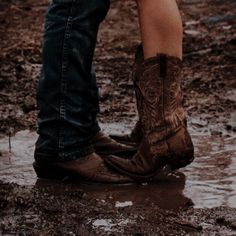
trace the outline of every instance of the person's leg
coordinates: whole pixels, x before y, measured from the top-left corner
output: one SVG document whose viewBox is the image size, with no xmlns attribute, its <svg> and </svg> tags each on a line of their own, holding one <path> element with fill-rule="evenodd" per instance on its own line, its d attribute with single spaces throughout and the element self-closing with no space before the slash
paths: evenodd
<svg viewBox="0 0 236 236">
<path fill-rule="evenodd" d="M 40 112 L 38 118 L 38 131 L 39 137 L 36 146 L 35 152 L 37 156 L 46 154 L 61 159 L 75 159 L 90 153 L 94 150 L 99 154 L 118 154 L 122 155 L 126 153 L 133 152 L 129 147 L 116 143 L 101 133 L 96 118 L 99 109 L 98 100 L 98 91 L 95 72 L 92 66 L 92 62 L 97 38 L 97 34 L 99 25 L 106 15 L 110 4 L 110 0 L 54 0 L 50 6 L 46 16 L 43 52 L 43 75 L 39 82 L 37 97 Z M 96 139 L 93 138 L 96 133 Z"/>
<path fill-rule="evenodd" d="M 140 63 L 140 59 L 146 58 L 155 57 L 159 53 L 163 53 L 171 56 L 175 56 L 182 59 L 182 40 L 183 36 L 182 23 L 178 7 L 175 0 L 136 0 L 138 8 L 139 16 L 139 21 L 141 34 L 142 44 L 137 48 L 136 57 L 133 68 L 138 68 L 138 66 Z M 142 135 L 140 128 L 140 121 L 138 121 L 136 125 L 129 135 L 111 135 L 111 137 L 118 141 L 118 142 L 135 146 L 139 145 Z M 134 75 L 136 70 L 134 69 L 133 74 Z"/>
<path fill-rule="evenodd" d="M 40 112 L 38 118 L 38 130 L 39 138 L 36 144 L 36 152 L 51 154 L 54 156 L 58 156 L 63 159 L 77 158 L 93 152 L 93 148 L 89 144 L 89 140 L 100 130 L 96 120 L 96 115 L 98 111 L 98 92 L 95 75 L 92 69 L 92 63 L 99 25 L 106 15 L 109 7 L 109 0 L 103 0 L 99 1 L 95 0 L 54 0 L 50 6 L 46 16 L 43 52 L 43 75 L 39 82 L 37 98 Z"/>
<path fill-rule="evenodd" d="M 145 59 L 151 57 L 156 56 L 157 53 L 162 53 L 180 58 L 182 58 L 182 38 L 183 36 L 182 23 L 180 15 L 177 4 L 175 0 L 136 0 L 138 8 L 141 34 L 142 41 Z"/>
<path fill-rule="evenodd" d="M 39 82 L 37 97 L 40 112 L 38 118 L 38 131 L 39 137 L 36 144 L 33 166 L 39 178 L 62 179 L 70 177 L 83 181 L 109 183 L 119 183 L 128 182 L 132 181 L 128 178 L 108 169 L 103 160 L 94 150 L 99 149 L 100 153 L 106 147 L 112 151 L 122 150 L 123 146 L 118 145 L 101 133 L 96 118 L 98 110 L 98 90 L 96 84 L 96 80 L 95 73 L 92 66 L 92 62 L 99 24 L 105 17 L 109 7 L 109 0 L 53 0 L 46 17 L 43 52 L 43 75 Z M 124 150 L 128 151 L 125 146 Z"/>
<path fill-rule="evenodd" d="M 126 160 L 115 157 L 105 158 L 108 165 L 121 172 L 139 180 L 149 181 L 167 165 L 173 170 L 184 167 L 192 162 L 194 158 L 194 149 L 192 141 L 187 129 L 186 116 L 183 107 L 182 100 L 183 98 L 181 89 L 182 49 L 182 26 L 178 9 L 175 0 L 137 0 L 140 20 L 144 57 L 140 63 L 134 67 L 133 74 L 134 85 L 137 101 L 137 105 L 139 116 L 139 131 L 142 137 L 138 150 L 131 160 Z"/>
</svg>

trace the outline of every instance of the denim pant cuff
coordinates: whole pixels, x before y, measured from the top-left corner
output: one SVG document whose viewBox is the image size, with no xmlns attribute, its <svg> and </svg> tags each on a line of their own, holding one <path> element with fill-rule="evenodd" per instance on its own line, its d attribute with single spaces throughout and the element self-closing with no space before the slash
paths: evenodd
<svg viewBox="0 0 236 236">
<path fill-rule="evenodd" d="M 35 151 L 34 157 L 36 161 L 50 162 L 55 161 L 69 161 L 76 160 L 80 158 L 84 157 L 93 153 L 94 152 L 94 148 L 91 146 L 86 146 L 88 147 L 81 148 L 78 150 L 77 151 L 75 150 L 72 152 L 55 153 L 45 152 L 40 152 L 36 150 Z"/>
</svg>

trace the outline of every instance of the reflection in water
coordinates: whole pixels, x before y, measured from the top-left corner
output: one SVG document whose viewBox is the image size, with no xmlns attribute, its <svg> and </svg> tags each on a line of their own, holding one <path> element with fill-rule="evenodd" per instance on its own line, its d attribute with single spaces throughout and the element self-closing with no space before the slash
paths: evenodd
<svg viewBox="0 0 236 236">
<path fill-rule="evenodd" d="M 164 179 L 156 181 L 156 183 L 144 186 L 140 185 L 126 186 L 87 186 L 77 185 L 77 188 L 82 188 L 87 194 L 108 201 L 114 202 L 114 207 L 131 207 L 136 204 L 144 204 L 150 207 L 153 203 L 163 208 L 174 208 L 183 207 L 191 203 L 189 197 L 194 203 L 194 207 L 208 207 L 225 206 L 236 207 L 236 160 L 235 156 L 236 150 L 236 137 L 214 137 L 207 135 L 193 135 L 195 147 L 196 158 L 193 164 L 182 170 L 185 175 L 179 173 L 168 177 L 170 179 Z M 21 131 L 12 138 L 12 153 L 9 153 L 8 146 L 8 138 L 4 138 L 0 140 L 0 150 L 2 154 L 0 157 L 0 180 L 8 182 L 14 182 L 23 185 L 34 185 L 36 181 L 36 177 L 32 167 L 34 146 L 37 135 L 28 131 Z M 111 128 L 114 130 L 116 126 L 121 131 L 121 126 L 117 124 Z M 112 126 L 104 127 L 108 133 Z M 52 186 L 52 181 L 43 182 Z M 61 185 L 62 191 L 65 186 Z"/>
<path fill-rule="evenodd" d="M 117 206 L 117 201 L 124 204 L 119 204 L 118 206 L 125 206 L 129 207 L 135 205 L 140 205 L 150 207 L 153 205 L 157 205 L 161 208 L 168 209 L 176 209 L 190 205 L 191 205 L 191 201 L 183 195 L 183 191 L 185 184 L 185 175 L 181 173 L 177 173 L 176 175 L 172 175 L 165 178 L 156 183 L 145 185 L 112 186 L 102 187 L 90 186 L 86 186 L 82 189 L 88 194 L 97 199 L 103 199 L 106 201 L 110 201 L 114 202 L 114 206 Z"/>
<path fill-rule="evenodd" d="M 129 207 L 136 206 L 140 205 L 150 207 L 153 205 L 156 205 L 164 209 L 175 209 L 175 210 L 193 205 L 190 199 L 183 195 L 183 191 L 185 186 L 185 174 L 177 172 L 166 176 L 161 179 L 156 180 L 156 183 L 144 185 L 134 184 L 136 185 L 117 185 L 119 186 L 111 185 L 90 185 L 76 184 L 76 183 L 67 185 L 67 188 L 73 192 L 79 189 L 91 198 L 96 199 L 102 202 L 107 202 L 111 203 L 116 207 Z M 58 194 L 62 194 L 65 188 L 65 184 L 61 184 L 60 182 L 56 182 L 52 185 L 51 181 L 38 179 L 36 183 L 37 188 L 42 187 L 46 187 L 53 193 Z"/>
<path fill-rule="evenodd" d="M 13 182 L 17 183 L 21 185 L 31 185 L 35 184 L 36 180 L 36 176 L 34 171 L 32 167 L 34 148 L 35 141 L 37 137 L 36 133 L 30 132 L 27 130 L 16 133 L 15 137 L 12 137 L 11 144 L 11 154 L 9 151 L 9 142 L 8 137 L 0 140 L 0 150 L 2 154 L 0 157 L 0 180 L 8 182 Z"/>
</svg>

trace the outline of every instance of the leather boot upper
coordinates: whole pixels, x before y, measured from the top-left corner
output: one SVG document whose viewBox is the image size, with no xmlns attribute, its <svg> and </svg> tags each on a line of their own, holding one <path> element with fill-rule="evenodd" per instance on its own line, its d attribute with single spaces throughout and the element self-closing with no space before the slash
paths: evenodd
<svg viewBox="0 0 236 236">
<path fill-rule="evenodd" d="M 181 74 L 182 64 L 181 60 L 175 57 L 160 54 L 155 57 L 144 60 L 136 70 L 135 76 L 133 78 L 141 129 L 143 137 L 137 152 L 130 161 L 117 158 L 106 158 L 107 163 L 120 171 L 138 179 L 147 178 L 154 175 L 165 165 L 170 164 L 174 168 L 182 167 L 190 163 L 193 159 L 193 145 L 186 126 L 186 118 L 182 103 L 181 80 Z"/>
</svg>

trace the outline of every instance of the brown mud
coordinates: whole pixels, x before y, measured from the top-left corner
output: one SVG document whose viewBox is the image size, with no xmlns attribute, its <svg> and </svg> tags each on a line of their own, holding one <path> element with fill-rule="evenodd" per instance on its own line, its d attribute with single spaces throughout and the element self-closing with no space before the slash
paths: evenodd
<svg viewBox="0 0 236 236">
<path fill-rule="evenodd" d="M 24 0 L 9 1 L 4 0 L 0 1 L 0 40 L 1 44 L 0 57 L 0 223 L 0 235 L 148 235 L 236 235 L 236 108 L 236 52 L 235 48 L 236 42 L 236 0 L 219 1 L 185 0 L 180 3 L 184 22 L 184 82 L 185 106 L 188 113 L 189 125 L 196 151 L 196 160 L 192 165 L 177 172 L 158 179 L 155 183 L 129 186 L 88 186 L 77 183 L 62 183 L 37 179 L 32 167 L 34 143 L 36 138 L 35 129 L 37 110 L 35 98 L 37 81 L 40 76 L 43 18 L 48 1 Z M 101 27 L 95 60 L 98 84 L 100 89 L 101 111 L 99 117 L 102 127 L 107 133 L 127 132 L 137 120 L 134 95 L 130 75 L 135 47 L 139 42 L 139 36 L 135 3 L 131 0 L 124 1 L 114 0 L 107 18 Z"/>
</svg>

